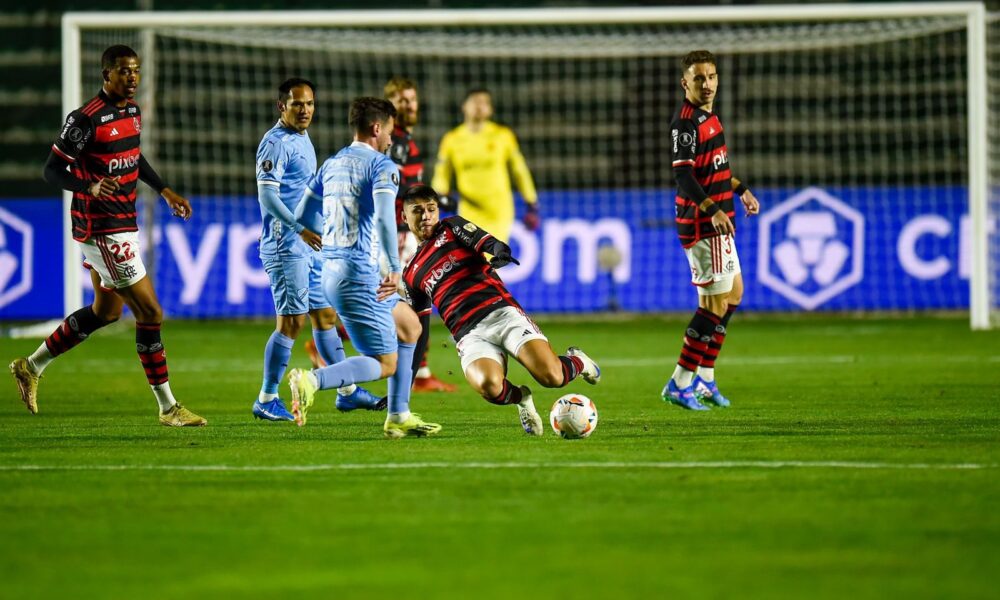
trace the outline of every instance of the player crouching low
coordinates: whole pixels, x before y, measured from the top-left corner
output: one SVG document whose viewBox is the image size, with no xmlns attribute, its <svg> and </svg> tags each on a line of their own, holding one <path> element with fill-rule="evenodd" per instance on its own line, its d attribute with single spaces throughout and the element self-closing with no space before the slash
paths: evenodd
<svg viewBox="0 0 1000 600">
<path fill-rule="evenodd" d="M 534 406 L 529 387 L 512 385 L 506 377 L 507 356 L 512 356 L 521 363 L 541 386 L 553 388 L 563 387 L 579 375 L 590 384 L 597 384 L 601 375 L 598 365 L 578 348 L 569 348 L 565 356 L 557 356 L 536 324 L 528 317 L 494 271 L 510 263 L 519 264 L 511 255 L 510 247 L 473 223 L 458 216 L 440 220 L 437 201 L 439 195 L 429 186 L 418 184 L 410 188 L 402 197 L 404 214 L 408 227 L 420 244 L 402 277 L 411 306 L 419 314 L 428 314 L 434 304 L 454 337 L 466 380 L 487 401 L 500 405 L 517 405 L 522 426 L 527 433 L 538 436 L 543 435 L 543 423 Z M 484 252 L 493 256 L 489 262 L 483 257 Z"/>
</svg>

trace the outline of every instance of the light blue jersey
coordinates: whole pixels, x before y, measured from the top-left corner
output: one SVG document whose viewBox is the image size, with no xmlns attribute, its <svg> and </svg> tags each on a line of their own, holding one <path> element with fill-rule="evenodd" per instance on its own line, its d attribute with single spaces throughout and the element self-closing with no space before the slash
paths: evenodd
<svg viewBox="0 0 1000 600">
<path fill-rule="evenodd" d="M 286 126 L 279 120 L 263 137 L 258 148 L 256 158 L 256 178 L 258 185 L 277 186 L 281 203 L 286 209 L 290 218 L 288 224 L 277 218 L 262 204 L 261 211 L 263 223 L 260 250 L 261 256 L 275 256 L 280 255 L 305 256 L 311 251 L 301 240 L 296 230 L 291 228 L 294 224 L 294 212 L 310 179 L 316 172 L 317 162 L 315 150 L 307 132 L 300 133 Z"/>
<path fill-rule="evenodd" d="M 342 266 L 342 275 L 349 279 L 368 281 L 378 277 L 380 249 L 379 229 L 387 230 L 386 224 L 380 222 L 387 214 L 391 220 L 391 231 L 395 231 L 394 209 L 375 205 L 375 193 L 389 194 L 394 202 L 399 186 L 399 170 L 389 157 L 376 151 L 369 145 L 356 141 L 324 162 L 308 185 L 308 191 L 322 199 L 323 215 L 323 259 L 338 261 Z M 397 256 L 389 256 L 390 262 L 395 259 L 395 270 L 399 272 Z M 393 238 L 391 247 L 395 248 L 396 242 Z"/>
</svg>

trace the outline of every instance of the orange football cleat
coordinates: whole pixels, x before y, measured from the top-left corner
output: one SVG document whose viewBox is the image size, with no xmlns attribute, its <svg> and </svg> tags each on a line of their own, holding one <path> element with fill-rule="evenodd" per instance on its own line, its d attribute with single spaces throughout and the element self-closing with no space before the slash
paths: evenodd
<svg viewBox="0 0 1000 600">
<path fill-rule="evenodd" d="M 427 377 L 419 377 L 414 380 L 413 391 L 418 392 L 456 392 L 458 389 L 456 385 L 440 380 L 432 374 Z"/>
</svg>

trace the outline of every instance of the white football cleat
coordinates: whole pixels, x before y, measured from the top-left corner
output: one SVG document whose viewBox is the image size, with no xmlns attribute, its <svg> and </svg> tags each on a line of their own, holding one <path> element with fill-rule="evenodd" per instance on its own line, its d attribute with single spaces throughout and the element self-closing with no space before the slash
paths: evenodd
<svg viewBox="0 0 1000 600">
<path fill-rule="evenodd" d="M 576 347 L 569 347 L 567 351 L 567 355 L 581 359 L 584 367 L 580 374 L 586 382 L 593 385 L 599 383 L 601 376 L 601 371 L 597 363 L 591 359 L 580 349 Z"/>
<path fill-rule="evenodd" d="M 531 391 L 527 386 L 521 385 L 520 389 L 522 393 L 522 400 L 517 406 L 520 420 L 522 427 L 527 434 L 535 436 L 542 436 L 544 432 L 544 427 L 543 422 L 535 407 L 532 398 Z"/>
</svg>

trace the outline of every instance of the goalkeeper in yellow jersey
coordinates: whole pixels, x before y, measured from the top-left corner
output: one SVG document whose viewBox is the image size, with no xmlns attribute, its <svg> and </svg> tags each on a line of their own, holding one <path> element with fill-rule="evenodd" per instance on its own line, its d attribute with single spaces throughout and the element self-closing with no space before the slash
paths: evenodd
<svg viewBox="0 0 1000 600">
<path fill-rule="evenodd" d="M 540 223 L 535 186 L 512 129 L 491 121 L 493 110 L 490 92 L 483 88 L 475 88 L 467 93 L 462 105 L 465 122 L 444 135 L 439 145 L 437 161 L 431 185 L 439 194 L 448 195 L 452 190 L 453 176 L 459 196 L 458 214 L 467 220 L 473 222 L 499 239 L 509 241 L 514 218 L 514 206 L 511 183 L 512 177 L 527 204 L 527 211 L 523 219 L 525 226 L 530 230 L 536 230 Z"/>
</svg>

